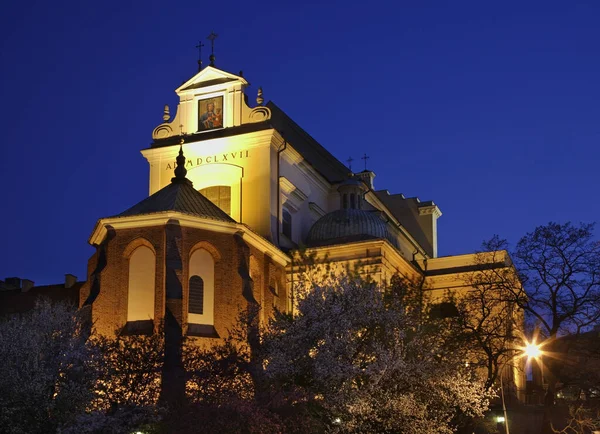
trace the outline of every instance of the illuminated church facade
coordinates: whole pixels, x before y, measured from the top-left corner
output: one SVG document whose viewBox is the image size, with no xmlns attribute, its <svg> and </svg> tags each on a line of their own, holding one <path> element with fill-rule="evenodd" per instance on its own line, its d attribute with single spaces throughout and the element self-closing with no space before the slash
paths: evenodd
<svg viewBox="0 0 600 434">
<path fill-rule="evenodd" d="M 88 262 L 88 277 L 80 292 L 80 306 L 89 306 L 95 327 L 102 333 L 156 331 L 166 318 L 179 325 L 183 335 L 196 336 L 209 342 L 226 336 L 238 318 L 238 313 L 250 304 L 260 306 L 260 321 L 266 321 L 275 309 L 293 311 L 298 251 L 340 268 L 361 264 L 360 272 L 377 282 L 386 283 L 396 274 L 422 282 L 435 299 L 448 292 L 469 289 L 464 277 L 475 270 L 475 254 L 437 257 L 437 220 L 442 213 L 435 203 L 375 189 L 373 171 L 353 173 L 292 120 L 274 102 L 264 103 L 260 88 L 254 105 L 245 93 L 248 83 L 245 78 L 208 65 L 176 90 L 180 101 L 173 119 L 166 105 L 162 123 L 153 130 L 151 146 L 141 151 L 149 165 L 149 196 L 120 214 L 98 220 L 89 241 L 97 250 Z M 508 256 L 501 266 L 510 266 Z"/>
</svg>

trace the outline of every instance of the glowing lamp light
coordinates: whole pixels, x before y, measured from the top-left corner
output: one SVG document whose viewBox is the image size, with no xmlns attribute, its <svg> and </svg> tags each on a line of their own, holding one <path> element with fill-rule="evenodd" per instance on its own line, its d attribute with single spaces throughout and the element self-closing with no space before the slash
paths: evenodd
<svg viewBox="0 0 600 434">
<path fill-rule="evenodd" d="M 504 423 L 505 421 L 505 417 L 503 416 L 497 416 L 496 418 L 496 422 L 499 423 Z"/>
<path fill-rule="evenodd" d="M 528 358 L 536 358 L 540 356 L 541 355 L 541 351 L 538 345 L 537 345 L 533 343 L 528 343 L 524 349 L 524 352 Z"/>
</svg>

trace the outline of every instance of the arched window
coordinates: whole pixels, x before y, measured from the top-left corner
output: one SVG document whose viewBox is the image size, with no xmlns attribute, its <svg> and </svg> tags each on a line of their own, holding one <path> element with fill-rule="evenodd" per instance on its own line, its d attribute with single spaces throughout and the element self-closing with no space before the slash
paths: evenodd
<svg viewBox="0 0 600 434">
<path fill-rule="evenodd" d="M 286 236 L 287 238 L 291 240 L 292 238 L 292 217 L 289 211 L 285 209 L 283 209 L 282 214 L 282 234 Z"/>
<path fill-rule="evenodd" d="M 348 197 L 347 193 L 343 193 L 342 200 L 343 205 L 343 209 L 347 209 L 348 207 Z"/>
<path fill-rule="evenodd" d="M 195 275 L 190 278 L 189 285 L 189 313 L 202 315 L 204 312 L 204 282 L 200 276 Z"/>
<path fill-rule="evenodd" d="M 356 199 L 356 195 L 354 194 L 350 194 L 350 208 L 352 209 L 356 209 L 356 205 L 355 203 Z"/>
<path fill-rule="evenodd" d="M 129 259 L 128 299 L 127 318 L 127 322 L 147 320 L 152 320 L 154 316 L 155 292 L 155 264 L 156 262 L 154 252 L 148 247 L 143 245 L 136 248 Z"/>
<path fill-rule="evenodd" d="M 201 248 L 194 251 L 190 257 L 189 268 L 188 307 L 188 322 L 193 324 L 214 325 L 214 295 L 215 291 L 214 264 L 215 264 L 213 256 L 206 250 Z"/>
<path fill-rule="evenodd" d="M 229 186 L 219 185 L 221 186 L 213 186 L 201 189 L 200 192 L 203 195 L 222 210 L 229 215 L 231 215 L 231 187 Z"/>
</svg>

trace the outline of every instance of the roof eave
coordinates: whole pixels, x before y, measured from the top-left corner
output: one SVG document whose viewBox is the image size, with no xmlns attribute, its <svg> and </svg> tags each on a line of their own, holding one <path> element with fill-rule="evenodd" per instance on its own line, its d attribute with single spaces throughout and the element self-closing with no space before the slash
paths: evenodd
<svg viewBox="0 0 600 434">
<path fill-rule="evenodd" d="M 131 216 L 103 218 L 98 221 L 88 241 L 92 245 L 99 245 L 104 241 L 108 232 L 108 226 L 118 229 L 124 229 L 166 225 L 169 220 L 175 219 L 179 221 L 182 226 L 208 230 L 213 232 L 231 234 L 239 233 L 246 242 L 260 250 L 269 254 L 273 260 L 281 265 L 285 266 L 291 262 L 291 258 L 271 242 L 257 234 L 244 224 L 233 222 L 227 222 L 200 217 L 183 213 L 176 211 L 166 211 L 155 213 Z"/>
</svg>

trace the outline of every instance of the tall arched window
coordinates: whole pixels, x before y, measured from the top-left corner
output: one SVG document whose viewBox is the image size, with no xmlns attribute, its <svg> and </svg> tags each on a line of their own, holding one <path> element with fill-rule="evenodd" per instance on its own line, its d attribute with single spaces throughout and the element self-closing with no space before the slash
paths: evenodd
<svg viewBox="0 0 600 434">
<path fill-rule="evenodd" d="M 148 247 L 143 245 L 136 248 L 129 259 L 128 301 L 127 318 L 127 322 L 146 320 L 150 320 L 154 318 L 155 291 L 155 264 L 156 262 L 154 252 Z"/>
<path fill-rule="evenodd" d="M 229 215 L 231 215 L 231 187 L 229 186 L 219 185 L 221 186 L 213 186 L 201 189 L 200 192 L 203 195 L 222 210 Z"/>
<path fill-rule="evenodd" d="M 193 324 L 210 325 L 214 325 L 214 294 L 215 290 L 214 285 L 214 257 L 206 250 L 202 248 L 193 252 L 190 258 L 189 267 L 189 271 L 188 314 L 188 322 Z"/>
</svg>

